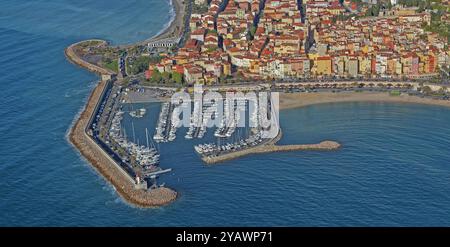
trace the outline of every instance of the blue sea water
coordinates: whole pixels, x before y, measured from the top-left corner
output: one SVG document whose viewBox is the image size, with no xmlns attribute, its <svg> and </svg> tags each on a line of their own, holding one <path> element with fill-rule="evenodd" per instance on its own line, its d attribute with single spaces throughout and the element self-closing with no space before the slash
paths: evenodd
<svg viewBox="0 0 450 247">
<path fill-rule="evenodd" d="M 75 115 L 81 110 L 98 77 L 67 62 L 62 49 L 73 42 L 93 37 L 106 39 L 116 43 L 129 43 L 147 38 L 159 32 L 171 18 L 169 3 L 164 0 L 107 1 L 67 0 L 0 0 L 0 114 L 0 226 L 220 226 L 225 225 L 306 226 L 449 226 L 450 212 L 450 109 L 444 107 L 385 103 L 347 103 L 319 105 L 283 111 L 280 116 L 284 134 L 282 143 L 312 143 L 327 139 L 338 140 L 344 147 L 336 152 L 302 152 L 255 155 L 209 167 L 204 165 L 194 153 L 191 142 L 184 141 L 182 133 L 175 142 L 161 146 L 163 167 L 172 167 L 175 171 L 162 180 L 181 193 L 179 200 L 169 206 L 153 209 L 137 209 L 123 202 L 114 191 L 67 142 L 66 135 Z M 152 128 L 159 109 L 158 104 L 148 104 L 146 117 L 135 122 L 136 132 L 142 141 L 145 127 Z"/>
</svg>

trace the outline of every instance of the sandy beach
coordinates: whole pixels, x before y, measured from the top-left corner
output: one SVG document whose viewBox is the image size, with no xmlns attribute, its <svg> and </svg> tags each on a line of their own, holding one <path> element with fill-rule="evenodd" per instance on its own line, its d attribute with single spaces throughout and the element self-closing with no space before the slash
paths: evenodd
<svg viewBox="0 0 450 247">
<path fill-rule="evenodd" d="M 288 109 L 302 107 L 317 104 L 348 102 L 383 102 L 406 103 L 411 103 L 431 105 L 444 106 L 450 107 L 450 101 L 441 100 L 437 100 L 429 98 L 422 98 L 415 96 L 404 95 L 396 96 L 389 95 L 389 93 L 354 92 L 342 92 L 338 93 L 326 92 L 321 92 L 319 93 L 280 93 L 280 109 Z"/>
<path fill-rule="evenodd" d="M 169 37 L 178 35 L 181 30 L 182 30 L 184 17 L 186 13 L 185 14 L 184 7 L 185 7 L 184 0 L 171 0 L 171 8 L 172 6 L 175 14 L 174 18 L 173 19 L 167 28 L 151 39 L 161 39 Z"/>
</svg>

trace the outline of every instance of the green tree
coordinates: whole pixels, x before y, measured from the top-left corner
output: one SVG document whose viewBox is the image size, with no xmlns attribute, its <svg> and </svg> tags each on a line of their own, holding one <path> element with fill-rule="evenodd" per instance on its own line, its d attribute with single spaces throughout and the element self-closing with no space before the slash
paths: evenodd
<svg viewBox="0 0 450 247">
<path fill-rule="evenodd" d="M 162 76 L 160 72 L 156 69 L 154 69 L 153 73 L 150 79 L 151 82 L 153 82 L 157 83 L 161 82 L 162 78 Z"/>
<path fill-rule="evenodd" d="M 162 79 L 166 82 L 170 80 L 170 76 L 171 76 L 169 72 L 163 72 L 161 75 Z"/>
<path fill-rule="evenodd" d="M 137 58 L 132 62 L 130 64 L 130 71 L 128 71 L 132 74 L 138 74 L 144 71 L 148 68 L 150 60 L 151 59 L 147 56 L 142 56 Z"/>
<path fill-rule="evenodd" d="M 180 84 L 182 83 L 183 78 L 182 74 L 177 72 L 173 72 L 172 74 L 172 78 L 175 83 Z"/>
<path fill-rule="evenodd" d="M 249 31 L 250 33 L 251 34 L 249 35 L 253 38 L 256 32 L 257 28 L 253 25 L 253 27 L 252 25 Z"/>
</svg>

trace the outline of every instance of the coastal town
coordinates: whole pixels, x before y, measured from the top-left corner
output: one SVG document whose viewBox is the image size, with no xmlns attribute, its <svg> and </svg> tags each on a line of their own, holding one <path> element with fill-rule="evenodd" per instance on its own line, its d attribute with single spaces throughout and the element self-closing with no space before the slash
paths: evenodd
<svg viewBox="0 0 450 247">
<path fill-rule="evenodd" d="M 148 80 L 159 81 L 161 77 L 182 77 L 186 85 L 198 83 L 211 85 L 237 79 L 242 81 L 281 80 L 293 80 L 301 78 L 331 79 L 350 78 L 367 79 L 380 78 L 403 79 L 423 79 L 438 78 L 443 74 L 448 76 L 449 56 L 449 37 L 448 26 L 450 22 L 449 1 L 422 1 L 426 4 L 402 4 L 406 1 L 352 1 L 324 0 L 320 1 L 260 0 L 253 1 L 243 0 L 195 0 L 194 9 L 189 22 L 190 31 L 188 40 L 172 55 L 163 55 L 159 63 L 150 63 L 145 75 Z M 443 24 L 447 29 L 438 33 L 432 28 Z"/>
<path fill-rule="evenodd" d="M 157 178 L 173 170 L 165 164 L 160 164 L 159 144 L 172 142 L 181 136 L 187 141 L 204 138 L 208 133 L 207 123 L 212 113 L 207 105 L 196 106 L 196 102 L 183 102 L 194 105 L 194 111 L 187 132 L 180 135 L 179 123 L 174 122 L 173 115 L 179 114 L 176 103 L 169 101 L 175 91 L 191 94 L 196 85 L 203 85 L 206 90 L 220 93 L 233 92 L 281 93 L 280 105 L 284 109 L 320 103 L 358 101 L 418 102 L 426 104 L 450 105 L 449 82 L 449 0 L 406 1 L 398 0 L 347 0 L 343 1 L 287 0 L 173 0 L 176 15 L 170 26 L 163 32 L 153 38 L 134 45 L 113 46 L 102 40 L 87 40 L 72 45 L 64 51 L 70 61 L 100 75 L 101 81 L 93 92 L 86 107 L 70 132 L 70 140 L 104 177 L 112 183 L 123 198 L 134 205 L 149 207 L 165 205 L 175 200 L 178 195 L 176 191 L 158 183 Z M 239 128 L 234 118 L 230 123 L 221 123 L 204 143 L 192 145 L 193 150 L 204 164 L 210 165 L 252 154 L 305 150 L 330 151 L 341 149 L 341 145 L 338 141 L 325 140 L 317 144 L 277 145 L 283 134 L 278 125 L 275 137 L 262 138 L 263 127 Z M 145 108 L 133 108 L 134 102 L 161 102 L 160 114 L 154 118 L 156 129 L 145 129 L 145 137 L 137 141 L 133 122 L 148 114 Z M 225 110 L 249 107 L 249 99 L 233 102 L 224 101 Z M 131 119 L 131 130 L 124 127 L 124 118 Z M 270 101 L 265 112 L 274 109 Z M 249 118 L 258 118 L 259 112 Z"/>
</svg>

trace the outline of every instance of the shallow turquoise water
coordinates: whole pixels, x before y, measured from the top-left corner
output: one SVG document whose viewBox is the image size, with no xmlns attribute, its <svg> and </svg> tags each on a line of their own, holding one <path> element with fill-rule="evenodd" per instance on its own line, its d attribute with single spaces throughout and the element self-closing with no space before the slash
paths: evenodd
<svg viewBox="0 0 450 247">
<path fill-rule="evenodd" d="M 0 0 L 0 91 L 2 95 L 0 99 L 0 225 L 87 225 L 138 226 L 259 225 L 373 225 L 377 226 L 420 225 L 450 225 L 450 144 L 450 109 L 432 106 L 393 104 L 348 103 L 319 105 L 282 112 L 281 119 L 284 135 L 282 143 L 309 143 L 329 139 L 338 140 L 344 145 L 341 151 L 326 153 L 312 152 L 254 155 L 213 167 L 204 166 L 191 148 L 193 143 L 184 141 L 182 135 L 173 143 L 162 146 L 162 166 L 174 168 L 174 172 L 163 179 L 181 193 L 180 200 L 167 207 L 143 210 L 131 207 L 118 198 L 114 191 L 78 154 L 66 140 L 66 132 L 85 101 L 97 78 L 64 60 L 63 48 L 73 42 L 92 37 L 107 39 L 115 43 L 128 43 L 144 39 L 155 34 L 170 20 L 168 3 L 163 0 L 121 1 L 21 0 L 8 1 Z M 152 128 L 159 105 L 147 105 L 149 112 L 144 119 L 135 122 L 137 134 L 143 136 L 145 127 Z"/>
</svg>

